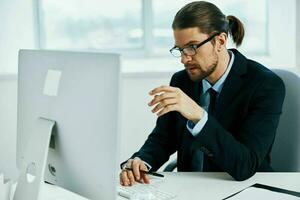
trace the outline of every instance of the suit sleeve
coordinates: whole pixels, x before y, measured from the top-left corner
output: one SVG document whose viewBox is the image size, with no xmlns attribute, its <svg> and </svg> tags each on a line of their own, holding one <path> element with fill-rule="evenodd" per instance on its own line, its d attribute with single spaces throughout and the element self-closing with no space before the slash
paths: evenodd
<svg viewBox="0 0 300 200">
<path fill-rule="evenodd" d="M 270 150 L 273 143 L 280 116 L 285 93 L 285 88 L 281 79 L 276 76 L 272 76 L 266 78 L 257 88 L 250 101 L 249 109 L 247 114 L 239 126 L 238 132 L 237 134 L 233 134 L 224 129 L 220 124 L 213 116 L 209 115 L 207 122 L 194 142 L 192 146 L 192 150 L 197 150 L 200 148 L 204 148 L 208 150 L 210 159 L 222 169 L 230 174 L 235 180 L 244 180 L 254 175 Z"/>
<path fill-rule="evenodd" d="M 175 112 L 170 112 L 158 118 L 156 122 L 156 126 L 138 152 L 134 153 L 131 158 L 138 157 L 149 164 L 151 167 L 151 171 L 155 171 L 159 169 L 169 158 L 171 154 L 173 154 L 176 150 L 176 140 L 175 136 L 171 134 L 173 131 L 174 126 L 171 125 L 174 113 Z M 175 77 L 177 75 L 174 75 L 171 80 L 170 85 L 174 87 Z"/>
</svg>

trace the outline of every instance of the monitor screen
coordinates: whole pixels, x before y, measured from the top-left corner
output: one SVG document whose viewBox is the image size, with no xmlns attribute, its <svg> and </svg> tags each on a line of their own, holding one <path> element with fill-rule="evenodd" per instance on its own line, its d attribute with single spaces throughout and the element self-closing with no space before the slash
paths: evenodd
<svg viewBox="0 0 300 200">
<path fill-rule="evenodd" d="M 17 165 L 19 169 L 24 165 L 27 147 L 28 140 L 35 139 L 31 137 L 37 118 L 44 118 L 55 121 L 55 126 L 52 133 L 45 173 L 45 181 L 62 187 L 93 200 L 104 199 L 115 199 L 117 179 L 119 146 L 118 136 L 120 64 L 120 59 L 118 54 L 72 52 L 39 50 L 20 50 L 19 55 L 18 88 L 18 113 L 17 136 Z"/>
</svg>

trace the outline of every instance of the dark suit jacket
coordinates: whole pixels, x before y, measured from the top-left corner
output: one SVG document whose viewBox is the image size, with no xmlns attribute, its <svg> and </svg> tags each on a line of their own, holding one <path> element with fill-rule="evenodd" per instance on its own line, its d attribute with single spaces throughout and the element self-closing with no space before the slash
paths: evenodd
<svg viewBox="0 0 300 200">
<path fill-rule="evenodd" d="M 170 155 L 177 151 L 177 167 L 178 171 L 197 171 L 192 162 L 194 156 L 200 155 L 196 152 L 202 151 L 204 155 L 203 171 L 223 171 L 228 172 L 235 180 L 244 180 L 252 176 L 258 171 L 272 171 L 270 164 L 270 152 L 273 144 L 285 94 L 285 88 L 281 79 L 271 71 L 260 64 L 245 57 L 235 49 L 231 49 L 235 56 L 235 60 L 217 100 L 215 111 L 213 115 L 209 114 L 207 122 L 197 137 L 192 136 L 186 127 L 187 120 L 178 112 L 171 112 L 158 118 L 156 126 L 139 151 L 135 153 L 132 157 L 138 156 L 152 166 L 152 170 L 156 170 L 168 160 Z M 192 82 L 184 69 L 174 74 L 169 85 L 179 88 L 189 96 L 196 102 L 199 102 L 202 88 L 202 81 L 198 82 Z"/>
</svg>

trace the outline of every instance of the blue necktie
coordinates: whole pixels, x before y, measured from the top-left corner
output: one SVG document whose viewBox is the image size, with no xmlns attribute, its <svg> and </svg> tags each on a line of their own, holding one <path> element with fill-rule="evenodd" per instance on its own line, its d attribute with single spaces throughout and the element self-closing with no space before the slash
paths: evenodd
<svg viewBox="0 0 300 200">
<path fill-rule="evenodd" d="M 192 159 L 192 163 L 191 161 L 192 166 L 191 166 L 193 171 L 203 171 L 203 165 L 204 157 L 203 152 L 199 149 L 198 149 L 193 152 Z M 215 111 L 216 102 L 218 93 L 211 87 L 208 91 L 210 96 L 210 101 L 208 111 L 209 114 L 213 115 Z"/>
</svg>

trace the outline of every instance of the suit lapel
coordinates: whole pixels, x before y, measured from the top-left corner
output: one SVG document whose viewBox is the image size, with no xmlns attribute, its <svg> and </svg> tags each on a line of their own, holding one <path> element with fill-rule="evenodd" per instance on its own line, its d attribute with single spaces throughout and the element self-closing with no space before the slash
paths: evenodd
<svg viewBox="0 0 300 200">
<path fill-rule="evenodd" d="M 235 49 L 230 49 L 234 54 L 235 55 L 235 59 L 232 67 L 224 83 L 224 85 L 220 94 L 217 101 L 215 112 L 214 116 L 218 119 L 220 118 L 237 93 L 241 87 L 243 83 L 242 75 L 246 73 L 247 69 L 247 59 Z"/>
<path fill-rule="evenodd" d="M 235 75 L 231 75 L 233 76 L 228 77 L 226 81 L 224 85 L 217 101 L 216 108 L 214 114 L 214 115 L 218 120 L 231 102 L 235 95 L 239 90 L 241 86 L 242 82 L 242 79 L 239 77 Z M 227 82 L 228 80 L 228 83 L 226 83 Z"/>
</svg>

